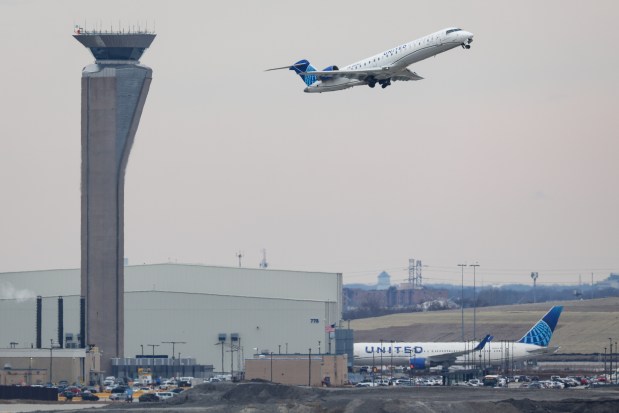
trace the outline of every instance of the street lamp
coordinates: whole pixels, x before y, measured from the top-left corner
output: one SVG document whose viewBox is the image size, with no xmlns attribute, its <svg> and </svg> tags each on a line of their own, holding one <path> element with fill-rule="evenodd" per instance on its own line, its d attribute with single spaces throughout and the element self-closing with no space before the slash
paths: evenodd
<svg viewBox="0 0 619 413">
<path fill-rule="evenodd" d="M 270 355 L 270 378 L 271 384 L 273 381 L 273 353 L 271 350 Z"/>
<path fill-rule="evenodd" d="M 172 344 L 173 349 L 172 350 L 172 360 L 174 360 L 175 354 L 175 344 L 186 344 L 186 342 L 176 341 L 164 341 L 166 342 L 162 342 L 162 344 Z"/>
<path fill-rule="evenodd" d="M 309 354 L 308 358 L 309 362 L 308 375 L 308 387 L 311 387 L 311 356 L 312 352 L 310 347 L 309 349 Z"/>
<path fill-rule="evenodd" d="M 372 384 L 374 384 L 375 378 L 375 357 L 376 349 L 377 348 L 373 347 L 372 352 Z"/>
<path fill-rule="evenodd" d="M 393 381 L 393 351 L 394 345 L 393 347 L 394 341 L 395 340 L 391 340 L 390 355 L 391 353 L 390 370 L 390 380 Z"/>
<path fill-rule="evenodd" d="M 380 348 L 380 375 L 381 383 L 382 385 L 383 373 L 383 348 L 384 350 L 383 343 L 383 339 L 381 339 L 380 342 L 381 343 Z"/>
<path fill-rule="evenodd" d="M 154 359 L 155 353 L 155 347 L 157 347 L 161 345 L 153 344 L 147 344 L 147 346 L 151 346 L 152 348 L 152 355 Z"/>
<path fill-rule="evenodd" d="M 612 338 L 609 338 L 609 345 L 610 343 L 609 350 L 609 379 L 613 380 L 612 379 L 612 372 L 613 366 L 612 368 L 613 362 L 613 356 L 612 358 L 613 352 L 613 347 Z"/>
<path fill-rule="evenodd" d="M 50 383 L 53 383 L 52 379 L 53 375 L 52 372 L 54 371 L 52 370 L 53 364 L 53 352 L 52 354 L 53 348 L 53 339 L 50 339 L 50 365 L 49 369 L 50 373 L 49 378 Z"/>
<path fill-rule="evenodd" d="M 476 297 L 476 268 L 480 265 L 476 263 L 477 264 L 473 264 L 469 265 L 472 266 L 474 270 L 474 282 L 473 295 L 474 305 L 473 324 L 473 340 L 476 340 L 476 306 L 477 302 Z"/>
<path fill-rule="evenodd" d="M 461 333 L 462 337 L 461 338 L 462 342 L 464 342 L 464 312 L 463 303 L 464 291 L 463 284 L 464 276 L 463 276 L 465 264 L 459 264 L 457 265 L 461 267 Z"/>
</svg>

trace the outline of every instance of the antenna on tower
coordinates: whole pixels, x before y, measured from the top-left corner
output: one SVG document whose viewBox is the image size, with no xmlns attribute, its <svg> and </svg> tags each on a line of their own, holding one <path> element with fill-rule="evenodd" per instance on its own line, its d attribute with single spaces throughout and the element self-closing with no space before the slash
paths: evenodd
<svg viewBox="0 0 619 413">
<path fill-rule="evenodd" d="M 531 272 L 531 277 L 533 281 L 533 298 L 535 304 L 536 302 L 536 297 L 535 293 L 536 281 L 538 278 L 538 272 Z"/>
<path fill-rule="evenodd" d="M 259 267 L 263 269 L 265 269 L 268 267 L 268 263 L 266 257 L 266 249 L 262 249 L 262 254 L 263 256 L 261 262 L 259 263 Z"/>
<path fill-rule="evenodd" d="M 581 274 L 579 274 L 579 286 L 578 290 L 574 290 L 574 295 L 577 299 L 582 300 L 583 293 L 582 292 L 582 281 Z"/>
</svg>

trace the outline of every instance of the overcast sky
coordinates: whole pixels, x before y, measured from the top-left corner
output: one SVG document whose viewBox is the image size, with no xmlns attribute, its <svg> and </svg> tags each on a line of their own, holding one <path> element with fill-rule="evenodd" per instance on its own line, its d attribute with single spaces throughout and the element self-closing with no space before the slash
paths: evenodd
<svg viewBox="0 0 619 413">
<path fill-rule="evenodd" d="M 80 80 L 82 68 L 94 61 L 89 51 L 72 38 L 73 25 L 155 28 L 158 36 L 141 60 L 154 70 L 153 80 L 127 168 L 125 203 L 125 254 L 131 264 L 171 262 L 238 266 L 237 251 L 243 251 L 243 266 L 257 267 L 264 247 L 271 268 L 344 273 L 344 282 L 375 282 L 377 273 L 387 269 L 395 283 L 407 277 L 408 258 L 423 260 L 426 282 L 460 281 L 459 263 L 479 263 L 477 283 L 530 282 L 530 271 L 539 271 L 539 282 L 575 283 L 606 278 L 611 271 L 619 271 L 619 54 L 616 49 L 619 1 L 397 1 L 382 3 L 359 1 L 314 2 L 268 1 L 98 1 L 0 0 L 0 114 L 0 180 L 2 207 L 0 211 L 0 272 L 80 267 Z M 475 33 L 471 50 L 457 48 L 410 67 L 426 79 L 418 82 L 396 82 L 388 89 L 361 87 L 328 94 L 304 94 L 302 81 L 290 71 L 263 72 L 307 57 L 318 69 L 334 64 L 342 66 L 451 25 Z M 473 273 L 469 266 L 465 274 L 469 283 Z"/>
</svg>

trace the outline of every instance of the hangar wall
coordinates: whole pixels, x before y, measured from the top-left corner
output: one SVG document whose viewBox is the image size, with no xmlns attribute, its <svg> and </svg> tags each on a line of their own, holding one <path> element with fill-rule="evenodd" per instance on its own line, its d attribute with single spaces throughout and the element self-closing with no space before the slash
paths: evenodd
<svg viewBox="0 0 619 413">
<path fill-rule="evenodd" d="M 221 369 L 221 348 L 218 344 L 218 335 L 223 333 L 228 336 L 224 348 L 224 371 L 230 371 L 230 335 L 235 332 L 240 338 L 240 351 L 234 350 L 234 370 L 238 369 L 241 359 L 252 357 L 255 351 L 301 353 L 318 352 L 319 341 L 322 353 L 329 350 L 329 335 L 325 331 L 325 326 L 341 321 L 341 307 L 342 275 L 337 273 L 325 273 L 218 267 L 177 264 L 158 264 L 153 265 L 129 266 L 125 268 L 125 357 L 131 357 L 143 353 L 152 355 L 152 348 L 147 344 L 155 344 L 155 354 L 166 354 L 172 357 L 172 345 L 161 343 L 165 341 L 182 341 L 187 343 L 175 345 L 175 357 L 195 357 L 200 364 L 214 364 L 216 372 Z M 77 334 L 79 330 L 79 269 L 0 273 L 0 287 L 14 293 L 0 295 L 0 348 L 8 348 L 10 342 L 18 342 L 20 347 L 28 347 L 35 342 L 36 295 L 43 296 L 43 323 L 42 342 L 44 347 L 49 346 L 49 339 L 57 339 L 57 296 L 64 296 L 64 331 Z M 14 292 L 27 292 L 18 299 Z M 331 342 L 331 351 L 335 353 L 335 342 Z"/>
</svg>

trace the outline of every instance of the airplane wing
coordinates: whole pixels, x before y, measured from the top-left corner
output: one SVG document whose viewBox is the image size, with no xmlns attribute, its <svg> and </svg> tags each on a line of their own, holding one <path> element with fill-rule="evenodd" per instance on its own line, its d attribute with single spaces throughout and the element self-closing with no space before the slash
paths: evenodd
<svg viewBox="0 0 619 413">
<path fill-rule="evenodd" d="M 308 75 L 321 76 L 331 78 L 344 78 L 364 81 L 373 76 L 377 80 L 390 78 L 393 80 L 407 81 L 424 79 L 422 77 L 406 68 L 394 73 L 388 68 L 382 68 L 378 69 L 352 70 L 315 71 L 309 71 L 302 74 Z"/>
<path fill-rule="evenodd" d="M 427 357 L 427 360 L 437 364 L 441 364 L 447 362 L 454 362 L 458 357 L 478 351 L 482 350 L 488 342 L 490 342 L 494 337 L 490 335 L 486 335 L 482 341 L 474 348 L 467 350 L 457 352 L 441 354 L 442 355 L 431 356 Z"/>
<path fill-rule="evenodd" d="M 403 81 L 412 81 L 421 80 L 424 78 L 411 71 L 408 69 L 404 69 L 391 77 L 392 80 Z"/>
</svg>

